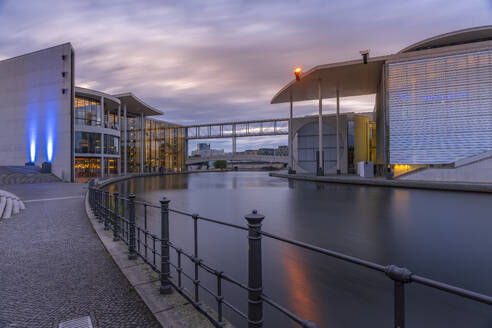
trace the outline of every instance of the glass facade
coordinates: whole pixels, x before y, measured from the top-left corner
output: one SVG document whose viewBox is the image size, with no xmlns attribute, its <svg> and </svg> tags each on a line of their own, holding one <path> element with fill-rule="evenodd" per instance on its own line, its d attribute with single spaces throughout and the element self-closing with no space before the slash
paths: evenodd
<svg viewBox="0 0 492 328">
<path fill-rule="evenodd" d="M 114 136 L 110 135 L 104 135 L 104 153 L 107 154 L 118 155 L 119 153 L 119 137 Z"/>
<path fill-rule="evenodd" d="M 105 176 L 111 176 L 118 175 L 118 159 L 116 158 L 104 158 L 104 164 Z"/>
<path fill-rule="evenodd" d="M 388 64 L 388 107 L 386 120 L 389 131 L 389 164 L 449 164 L 461 159 L 492 149 L 492 51 L 472 53 Z"/>
<path fill-rule="evenodd" d="M 100 177 L 101 175 L 101 162 L 100 158 L 96 157 L 75 157 L 74 161 L 75 169 L 75 182 L 84 182 L 89 180 L 93 178 Z"/>
<path fill-rule="evenodd" d="M 75 153 L 84 153 L 101 154 L 101 133 L 95 133 L 75 131 Z"/>
<path fill-rule="evenodd" d="M 127 152 L 126 156 L 127 164 L 127 171 L 130 173 L 135 173 L 140 172 L 140 166 L 141 158 L 140 154 L 141 142 L 141 117 L 133 117 L 127 116 Z"/>
<path fill-rule="evenodd" d="M 130 173 L 136 173 L 141 171 L 142 145 L 142 141 L 144 146 L 143 153 L 143 172 L 153 172 L 166 171 L 179 172 L 183 171 L 185 167 L 185 130 L 167 122 L 148 119 L 144 119 L 143 141 L 142 138 L 141 117 L 132 117 L 128 116 L 127 120 L 128 124 L 127 129 L 127 171 Z"/>
<path fill-rule="evenodd" d="M 144 172 L 158 172 L 159 170 L 176 172 L 180 172 L 184 170 L 185 162 L 185 133 L 184 129 L 171 124 L 167 122 L 152 120 L 145 120 L 145 142 L 144 165 Z"/>
<path fill-rule="evenodd" d="M 76 125 L 99 126 L 101 125 L 101 105 L 100 101 L 82 97 L 76 96 L 74 102 L 74 109 L 75 113 L 74 117 Z"/>
</svg>

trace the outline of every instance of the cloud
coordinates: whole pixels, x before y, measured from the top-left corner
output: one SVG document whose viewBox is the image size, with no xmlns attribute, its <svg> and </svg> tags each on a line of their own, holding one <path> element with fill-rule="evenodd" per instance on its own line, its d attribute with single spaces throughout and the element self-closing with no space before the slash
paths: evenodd
<svg viewBox="0 0 492 328">
<path fill-rule="evenodd" d="M 292 79 L 292 68 L 299 65 L 306 69 L 321 64 L 358 58 L 360 49 L 370 48 L 373 56 L 394 53 L 412 43 L 437 34 L 490 22 L 490 2 L 472 1 L 463 2 L 435 1 L 377 1 L 361 0 L 333 2 L 319 0 L 291 1 L 229 1 L 223 0 L 197 1 L 124 0 L 84 1 L 51 0 L 33 1 L 0 0 L 0 58 L 6 58 L 68 41 L 72 42 L 76 52 L 76 84 L 112 93 L 132 91 L 148 103 L 165 111 L 165 120 L 181 123 L 207 122 L 284 117 L 289 113 L 287 105 L 269 105 L 270 99 L 283 85 Z M 342 111 L 369 111 L 373 109 L 374 96 L 342 99 Z M 308 102 L 296 104 L 296 115 L 304 115 L 316 112 L 316 106 Z M 325 106 L 327 111 L 333 110 L 333 103 L 326 99 Z"/>
</svg>

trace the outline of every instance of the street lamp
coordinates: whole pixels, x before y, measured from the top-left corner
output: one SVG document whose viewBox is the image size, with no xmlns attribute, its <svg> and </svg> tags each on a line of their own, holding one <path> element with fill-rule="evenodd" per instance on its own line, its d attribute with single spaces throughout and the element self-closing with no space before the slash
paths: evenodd
<svg viewBox="0 0 492 328">
<path fill-rule="evenodd" d="M 295 76 L 297 81 L 300 81 L 300 75 L 302 71 L 303 70 L 299 67 L 298 67 L 294 70 Z"/>
</svg>

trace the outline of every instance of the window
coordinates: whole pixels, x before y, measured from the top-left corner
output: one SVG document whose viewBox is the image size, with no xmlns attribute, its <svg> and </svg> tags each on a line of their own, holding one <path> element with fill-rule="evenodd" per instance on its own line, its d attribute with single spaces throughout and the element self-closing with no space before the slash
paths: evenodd
<svg viewBox="0 0 492 328">
<path fill-rule="evenodd" d="M 79 132 L 75 132 L 75 153 L 93 153 L 98 154 L 101 152 L 100 133 Z"/>
<path fill-rule="evenodd" d="M 101 174 L 101 163 L 100 158 L 80 157 L 76 157 L 74 166 L 75 170 L 75 180 L 78 182 L 84 182 L 89 180 L 92 178 L 99 177 Z"/>
<path fill-rule="evenodd" d="M 75 125 L 100 126 L 101 124 L 101 106 L 99 101 L 87 98 L 79 97 L 75 97 L 74 107 L 75 115 Z"/>
<path fill-rule="evenodd" d="M 119 138 L 115 136 L 109 135 L 104 135 L 104 153 L 107 154 L 111 154 L 118 155 L 119 153 Z"/>
</svg>

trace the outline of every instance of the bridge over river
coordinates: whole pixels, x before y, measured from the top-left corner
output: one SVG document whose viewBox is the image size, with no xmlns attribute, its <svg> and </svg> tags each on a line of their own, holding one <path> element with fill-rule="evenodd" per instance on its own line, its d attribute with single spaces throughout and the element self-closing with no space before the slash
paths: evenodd
<svg viewBox="0 0 492 328">
<path fill-rule="evenodd" d="M 191 157 L 186 160 L 186 165 L 190 165 L 199 164 L 205 162 L 221 160 L 240 162 L 242 161 L 249 162 L 275 163 L 283 163 L 288 164 L 288 156 L 259 155 L 249 155 L 235 154 L 216 155 L 208 157 Z"/>
</svg>

